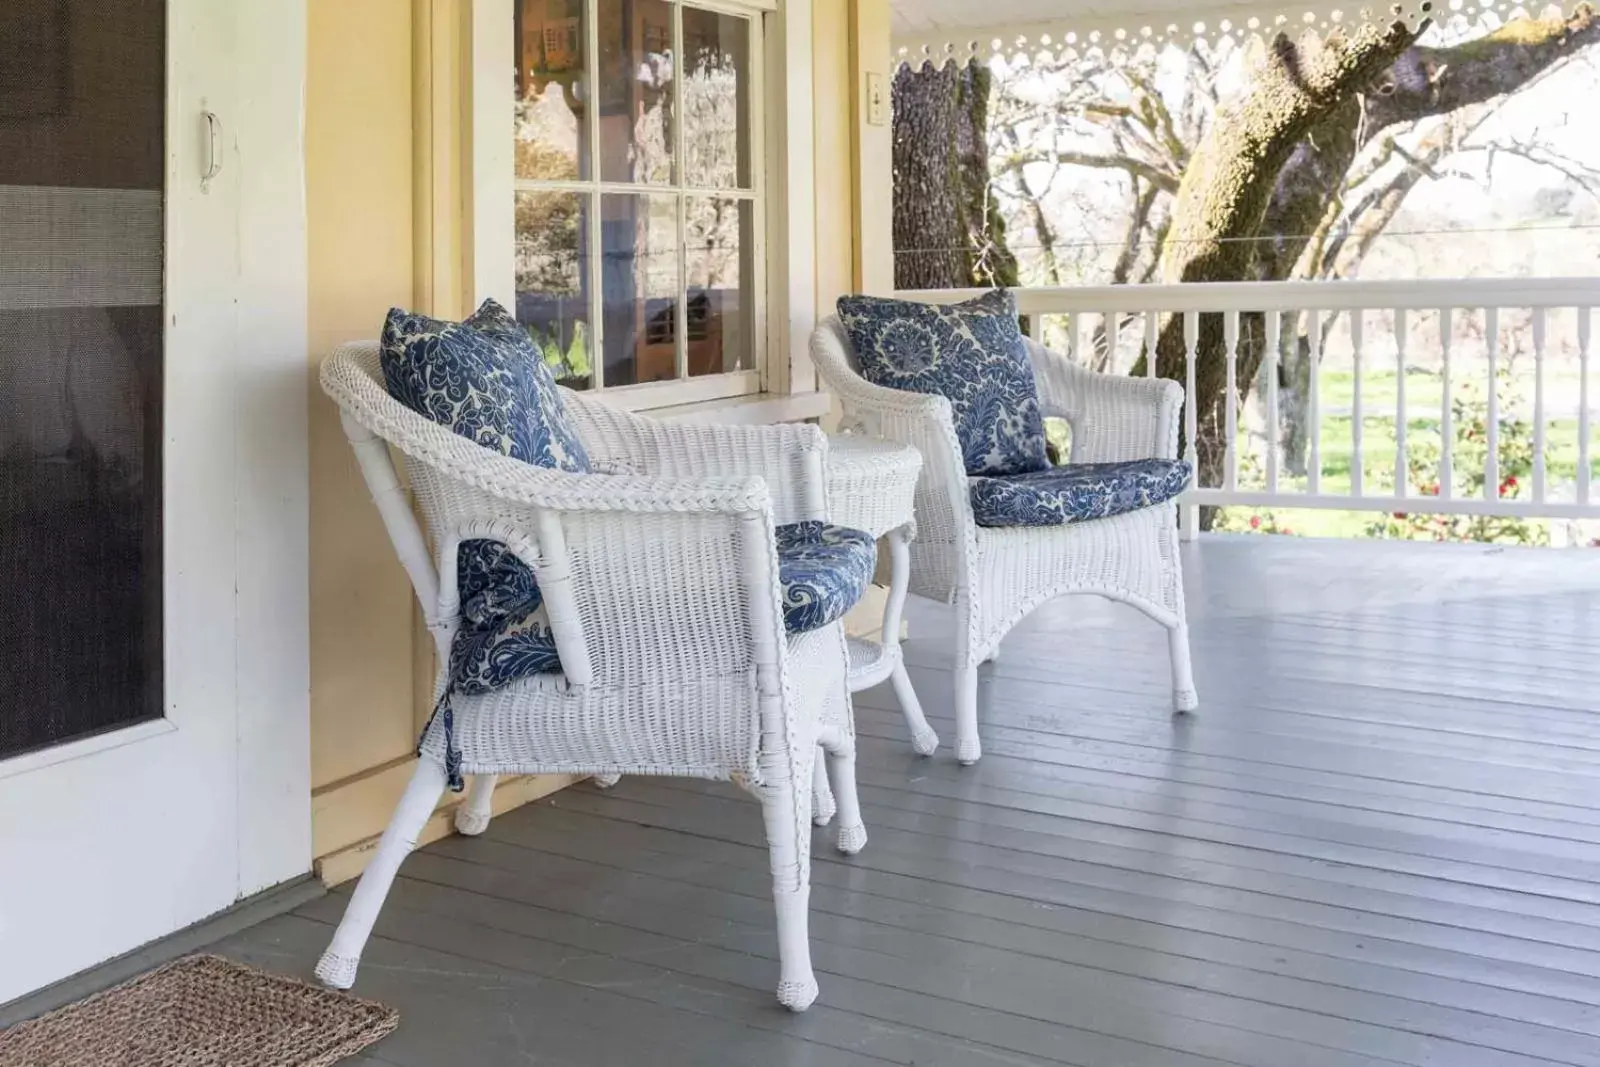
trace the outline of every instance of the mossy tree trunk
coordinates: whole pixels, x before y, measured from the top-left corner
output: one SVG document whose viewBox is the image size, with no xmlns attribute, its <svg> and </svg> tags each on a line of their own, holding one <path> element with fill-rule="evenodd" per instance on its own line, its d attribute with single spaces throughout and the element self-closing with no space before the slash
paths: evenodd
<svg viewBox="0 0 1600 1067">
<path fill-rule="evenodd" d="M 895 284 L 899 289 L 931 289 L 1018 284 L 1017 263 L 1005 240 L 1005 223 L 990 193 L 988 120 L 991 74 L 985 65 L 902 68 L 893 82 L 893 236 L 896 253 Z"/>
</svg>

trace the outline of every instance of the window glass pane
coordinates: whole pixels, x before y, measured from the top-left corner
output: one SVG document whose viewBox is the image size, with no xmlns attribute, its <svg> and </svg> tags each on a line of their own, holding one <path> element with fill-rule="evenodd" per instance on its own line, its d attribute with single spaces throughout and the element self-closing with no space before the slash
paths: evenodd
<svg viewBox="0 0 1600 1067">
<path fill-rule="evenodd" d="M 750 188 L 749 54 L 750 20 L 722 13 L 685 7 L 682 14 L 686 70 L 683 87 L 685 183 L 691 187 Z"/>
<path fill-rule="evenodd" d="M 0 0 L 0 597 L 7 614 L 0 636 L 0 758 L 162 715 L 162 478 L 164 154 L 166 4 L 160 0 Z"/>
<path fill-rule="evenodd" d="M 602 196 L 603 290 L 605 385 L 614 386 L 676 378 L 677 298 L 679 286 L 677 197 L 607 194 Z"/>
<path fill-rule="evenodd" d="M 749 201 L 690 197 L 686 204 L 688 309 L 687 314 L 688 374 L 701 375 L 756 369 L 754 337 L 753 205 Z"/>
<path fill-rule="evenodd" d="M 599 0 L 599 107 L 602 181 L 663 184 L 673 181 L 673 74 L 671 5 L 663 0 Z"/>
<path fill-rule="evenodd" d="M 589 324 L 587 237 L 587 194 L 519 191 L 516 195 L 516 316 L 543 352 L 559 383 L 578 390 L 593 385 L 592 334 Z"/>
<path fill-rule="evenodd" d="M 582 76 L 585 56 L 583 18 L 584 0 L 517 0 L 515 11 L 516 86 L 515 127 L 515 173 L 519 179 L 572 180 L 589 178 L 587 137 L 585 127 L 587 89 Z"/>
</svg>

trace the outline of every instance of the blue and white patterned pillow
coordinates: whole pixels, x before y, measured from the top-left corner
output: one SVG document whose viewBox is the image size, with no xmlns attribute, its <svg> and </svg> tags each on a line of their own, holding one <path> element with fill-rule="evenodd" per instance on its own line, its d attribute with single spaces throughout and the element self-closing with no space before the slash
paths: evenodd
<svg viewBox="0 0 1600 1067">
<path fill-rule="evenodd" d="M 524 328 L 500 304 L 488 299 L 473 315 L 459 324 L 397 309 L 390 310 L 381 333 L 380 360 L 388 392 L 408 407 L 476 443 L 532 465 L 572 472 L 590 471 L 589 457 L 567 416 L 554 377 Z M 460 543 L 457 575 L 463 617 L 450 652 L 450 682 L 435 711 L 445 730 L 446 768 L 452 788 L 461 789 L 461 754 L 454 744 L 452 693 L 483 693 L 527 674 L 560 670 L 554 639 L 534 573 L 502 543 L 476 538 Z"/>
<path fill-rule="evenodd" d="M 556 383 L 540 352 L 520 323 L 492 298 L 467 319 L 457 323 L 391 308 L 382 330 L 380 360 L 389 393 L 411 409 L 484 446 L 531 464 L 569 471 L 588 471 L 588 455 L 569 421 Z"/>
<path fill-rule="evenodd" d="M 1033 472 L 1048 467 L 1045 433 L 1034 376 L 1018 323 L 1014 296 L 1007 290 L 997 290 L 970 301 L 951 305 L 935 305 L 866 296 L 842 296 L 837 305 L 865 379 L 874 384 L 901 390 L 945 396 L 951 401 L 953 418 L 968 474 L 999 475 Z"/>
</svg>

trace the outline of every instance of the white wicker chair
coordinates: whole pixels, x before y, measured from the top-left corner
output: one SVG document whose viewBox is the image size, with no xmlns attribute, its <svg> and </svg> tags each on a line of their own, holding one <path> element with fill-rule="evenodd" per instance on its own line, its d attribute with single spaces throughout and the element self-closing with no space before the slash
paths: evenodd
<svg viewBox="0 0 1600 1067">
<path fill-rule="evenodd" d="M 811 350 L 819 374 L 841 402 L 845 426 L 919 448 L 925 460 L 916 493 L 917 540 L 911 545 L 911 592 L 956 605 L 957 617 L 955 692 L 958 761 L 970 765 L 982 756 L 977 724 L 978 666 L 994 656 L 1004 635 L 1038 605 L 1064 594 L 1091 593 L 1132 604 L 1168 629 L 1174 708 L 1190 711 L 1199 705 L 1192 675 L 1178 546 L 1177 505 L 1150 507 L 1108 518 L 1051 527 L 987 528 L 974 523 L 967 478 L 948 399 L 876 386 L 862 378 L 846 331 L 836 315 L 823 321 L 813 334 Z M 1027 339 L 1043 415 L 1064 418 L 1071 424 L 1072 461 L 1088 463 L 1176 457 L 1183 390 L 1174 381 L 1102 375 L 1080 367 Z"/>
<path fill-rule="evenodd" d="M 529 465 L 479 446 L 403 406 L 385 392 L 376 344 L 345 345 L 323 363 L 321 383 L 342 409 L 343 424 L 438 645 L 442 694 L 451 641 L 459 625 L 456 551 L 464 538 L 501 540 L 537 573 L 564 673 L 529 677 L 483 695 L 453 695 L 454 729 L 465 773 L 478 776 L 457 815 L 463 830 L 484 829 L 494 775 L 513 773 L 646 774 L 733 780 L 756 795 L 764 811 L 774 885 L 781 966 L 779 1002 L 798 1012 L 817 996 L 807 937 L 813 766 L 819 743 L 828 756 L 839 813 L 838 846 L 849 854 L 865 845 L 854 775 L 854 735 L 846 682 L 847 657 L 840 623 L 788 637 L 782 619 L 773 524 L 824 518 L 826 438 L 814 426 L 679 426 L 638 417 L 567 391 L 567 409 L 596 469 L 629 474 L 573 474 Z M 349 989 L 383 899 L 446 787 L 443 729 L 437 722 L 424 737 L 418 767 L 315 973 L 327 985 Z M 403 455 L 423 524 L 419 524 L 391 460 L 390 445 Z"/>
</svg>

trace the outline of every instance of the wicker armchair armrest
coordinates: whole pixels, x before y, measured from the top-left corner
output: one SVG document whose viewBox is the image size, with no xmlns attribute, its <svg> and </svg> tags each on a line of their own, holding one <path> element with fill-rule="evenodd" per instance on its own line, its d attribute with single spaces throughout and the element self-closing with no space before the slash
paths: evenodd
<svg viewBox="0 0 1600 1067">
<path fill-rule="evenodd" d="M 1182 387 L 1169 380 L 1110 375 L 1091 371 L 1030 340 L 1027 344 L 1038 387 L 1042 411 L 1045 415 L 1064 418 L 1072 425 L 1072 462 L 1118 462 L 1151 458 L 1178 459 L 1178 435 L 1184 395 Z"/>
</svg>

